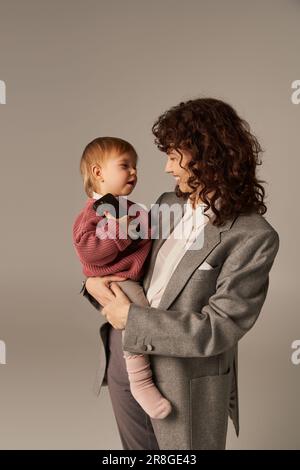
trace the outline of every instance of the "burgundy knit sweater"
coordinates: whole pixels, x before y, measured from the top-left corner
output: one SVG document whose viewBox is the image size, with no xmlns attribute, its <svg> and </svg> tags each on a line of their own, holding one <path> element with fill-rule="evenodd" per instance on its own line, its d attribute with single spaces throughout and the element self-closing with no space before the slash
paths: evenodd
<svg viewBox="0 0 300 470">
<path fill-rule="evenodd" d="M 134 280 L 140 280 L 144 273 L 144 264 L 152 246 L 151 231 L 151 227 L 143 233 L 148 233 L 148 238 L 142 238 L 138 240 L 131 239 L 123 229 L 118 220 L 109 220 L 109 223 L 105 216 L 99 216 L 93 208 L 95 199 L 89 197 L 84 207 L 76 218 L 73 227 L 73 244 L 83 267 L 83 274 L 87 276 L 103 276 L 111 274 L 116 274 Z M 138 221 L 142 224 L 148 220 L 148 213 L 143 209 L 138 217 Z M 128 207 L 134 203 L 127 199 Z M 106 220 L 99 223 L 102 219 Z"/>
</svg>

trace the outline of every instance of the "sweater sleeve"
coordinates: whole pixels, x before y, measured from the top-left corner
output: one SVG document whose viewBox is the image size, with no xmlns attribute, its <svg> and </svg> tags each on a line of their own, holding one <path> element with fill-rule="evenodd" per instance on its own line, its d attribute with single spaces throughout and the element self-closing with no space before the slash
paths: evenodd
<svg viewBox="0 0 300 470">
<path fill-rule="evenodd" d="M 119 253 L 125 250 L 133 241 L 127 234 L 126 228 L 123 223 L 113 219 L 106 220 L 106 216 L 99 216 L 92 207 L 87 207 L 77 218 L 73 226 L 73 243 L 76 251 L 82 263 L 96 264 L 100 267 L 112 262 L 117 257 Z"/>
<path fill-rule="evenodd" d="M 81 294 L 88 299 L 89 302 L 98 310 L 103 307 L 101 307 L 101 306 L 96 299 L 93 298 L 91 294 L 90 295 L 86 288 L 86 279 L 82 282 L 82 286 L 81 289 L 79 293 Z M 157 200 L 156 199 L 155 205 L 160 205 L 162 199 L 165 193 L 162 193 Z M 151 215 L 151 210 L 150 213 Z"/>
</svg>

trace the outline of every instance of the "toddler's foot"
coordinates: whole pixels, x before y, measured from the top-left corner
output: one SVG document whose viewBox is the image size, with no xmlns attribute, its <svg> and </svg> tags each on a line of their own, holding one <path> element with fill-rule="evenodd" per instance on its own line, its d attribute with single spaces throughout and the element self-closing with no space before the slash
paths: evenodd
<svg viewBox="0 0 300 470">
<path fill-rule="evenodd" d="M 152 377 L 152 371 L 150 367 L 150 362 L 148 356 L 142 355 L 136 355 L 125 357 L 124 355 L 129 379 L 131 394 L 150 417 L 156 419 L 163 419 L 171 412 L 172 408 L 170 402 L 165 398 L 161 394 L 153 382 Z"/>
</svg>

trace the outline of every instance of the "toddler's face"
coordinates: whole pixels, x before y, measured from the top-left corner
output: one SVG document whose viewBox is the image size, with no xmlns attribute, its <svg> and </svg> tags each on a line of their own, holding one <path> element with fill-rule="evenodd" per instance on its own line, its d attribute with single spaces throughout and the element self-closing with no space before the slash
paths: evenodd
<svg viewBox="0 0 300 470">
<path fill-rule="evenodd" d="M 134 188 L 137 182 L 137 176 L 136 161 L 134 157 L 126 153 L 120 156 L 111 158 L 107 161 L 103 167 L 102 171 L 102 175 L 104 180 L 101 184 L 101 189 L 104 194 L 109 192 L 116 196 L 122 195 L 124 196 L 130 194 Z"/>
</svg>

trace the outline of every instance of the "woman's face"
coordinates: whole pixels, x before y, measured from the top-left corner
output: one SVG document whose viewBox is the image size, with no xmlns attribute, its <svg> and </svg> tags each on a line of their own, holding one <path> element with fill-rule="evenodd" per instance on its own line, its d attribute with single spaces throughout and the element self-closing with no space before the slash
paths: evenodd
<svg viewBox="0 0 300 470">
<path fill-rule="evenodd" d="M 181 150 L 183 155 L 182 159 L 181 164 L 179 164 L 181 156 L 176 150 L 172 150 L 171 152 L 167 154 L 167 162 L 165 168 L 165 172 L 170 173 L 175 179 L 175 181 L 179 188 L 182 192 L 191 192 L 194 190 L 188 186 L 187 181 L 191 175 L 187 168 L 187 163 L 191 160 L 192 156 L 186 151 Z"/>
<path fill-rule="evenodd" d="M 189 152 L 181 150 L 181 152 L 183 155 L 181 163 L 179 164 L 181 156 L 176 150 L 174 150 L 166 155 L 168 159 L 165 169 L 166 172 L 171 174 L 175 179 L 176 184 L 178 185 L 180 190 L 184 193 L 194 194 L 195 198 L 195 204 L 199 203 L 203 200 L 199 197 L 199 193 L 203 187 L 200 183 L 196 191 L 188 185 L 187 180 L 192 174 L 190 170 L 188 170 L 187 166 L 188 162 L 192 159 L 192 155 Z M 206 195 L 209 199 L 213 197 L 215 190 L 213 190 Z"/>
</svg>

